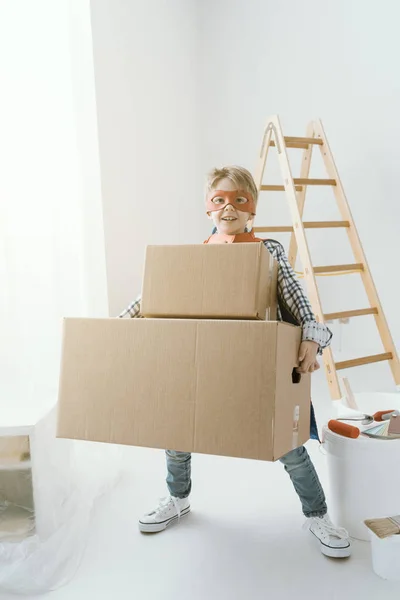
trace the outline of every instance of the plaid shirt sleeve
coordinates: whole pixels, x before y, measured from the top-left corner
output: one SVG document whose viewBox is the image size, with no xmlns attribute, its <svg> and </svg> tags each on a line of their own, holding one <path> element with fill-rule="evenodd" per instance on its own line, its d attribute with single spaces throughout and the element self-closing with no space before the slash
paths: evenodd
<svg viewBox="0 0 400 600">
<path fill-rule="evenodd" d="M 285 307 L 295 318 L 302 325 L 302 341 L 313 341 L 319 344 L 318 354 L 322 354 L 322 350 L 331 344 L 332 332 L 325 324 L 317 322 L 310 303 L 285 253 L 283 246 L 278 242 L 270 240 L 266 240 L 264 244 L 278 263 L 278 293 L 281 301 Z"/>
<path fill-rule="evenodd" d="M 142 318 L 140 311 L 141 296 L 139 295 L 128 307 L 119 314 L 119 318 Z"/>
</svg>

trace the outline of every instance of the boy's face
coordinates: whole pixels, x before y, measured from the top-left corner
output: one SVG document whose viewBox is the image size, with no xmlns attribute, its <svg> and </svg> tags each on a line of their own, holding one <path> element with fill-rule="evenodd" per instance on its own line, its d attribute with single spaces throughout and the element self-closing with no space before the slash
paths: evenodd
<svg viewBox="0 0 400 600">
<path fill-rule="evenodd" d="M 209 218 L 212 220 L 219 233 L 227 235 L 235 235 L 239 233 L 243 233 L 249 220 L 253 217 L 250 212 L 245 212 L 242 210 L 238 210 L 231 204 L 229 204 L 220 210 L 215 210 L 207 213 Z M 231 192 L 232 191 L 237 191 L 235 186 L 229 179 L 225 178 L 219 181 L 217 187 L 218 190 Z"/>
</svg>

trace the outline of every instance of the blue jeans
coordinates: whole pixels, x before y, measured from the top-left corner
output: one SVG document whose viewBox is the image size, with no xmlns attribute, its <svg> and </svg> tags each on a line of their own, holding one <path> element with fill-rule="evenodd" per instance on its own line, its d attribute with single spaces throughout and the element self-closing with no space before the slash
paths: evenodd
<svg viewBox="0 0 400 600">
<path fill-rule="evenodd" d="M 291 451 L 280 459 L 291 479 L 302 505 L 303 514 L 307 517 L 323 516 L 327 513 L 327 509 L 325 495 L 314 466 L 308 453 L 305 447 L 303 446 Z M 167 484 L 170 494 L 175 497 L 182 498 L 186 498 L 190 494 L 192 485 L 191 478 L 191 454 L 177 451 L 167 450 L 166 455 L 168 473 L 167 476 Z"/>
</svg>

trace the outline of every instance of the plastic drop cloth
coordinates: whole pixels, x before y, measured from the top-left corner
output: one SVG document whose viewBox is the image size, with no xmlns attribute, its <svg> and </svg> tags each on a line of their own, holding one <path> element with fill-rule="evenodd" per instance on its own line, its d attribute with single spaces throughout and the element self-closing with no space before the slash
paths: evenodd
<svg viewBox="0 0 400 600">
<path fill-rule="evenodd" d="M 0 461 L 0 594 L 5 591 L 17 594 L 42 594 L 58 588 L 70 582 L 79 567 L 85 551 L 96 501 L 103 495 L 113 489 L 119 480 L 122 448 L 110 445 L 55 439 L 54 419 L 50 419 L 40 433 L 40 440 L 31 439 L 32 454 L 29 469 L 22 466 L 16 472 Z"/>
</svg>

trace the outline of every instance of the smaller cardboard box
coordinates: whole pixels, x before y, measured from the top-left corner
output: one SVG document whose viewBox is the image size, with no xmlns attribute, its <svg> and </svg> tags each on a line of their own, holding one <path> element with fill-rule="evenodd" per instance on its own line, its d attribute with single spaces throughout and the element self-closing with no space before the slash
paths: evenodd
<svg viewBox="0 0 400 600">
<path fill-rule="evenodd" d="M 261 243 L 176 245 L 168 246 L 147 246 L 142 291 L 141 312 L 145 318 L 199 318 L 277 320 L 277 263 L 263 244 Z"/>
<path fill-rule="evenodd" d="M 64 319 L 64 330 L 58 406 L 58 437 L 272 461 L 306 442 L 310 434 L 310 374 L 293 377 L 301 338 L 301 328 L 281 322 L 179 319 Z"/>
</svg>

